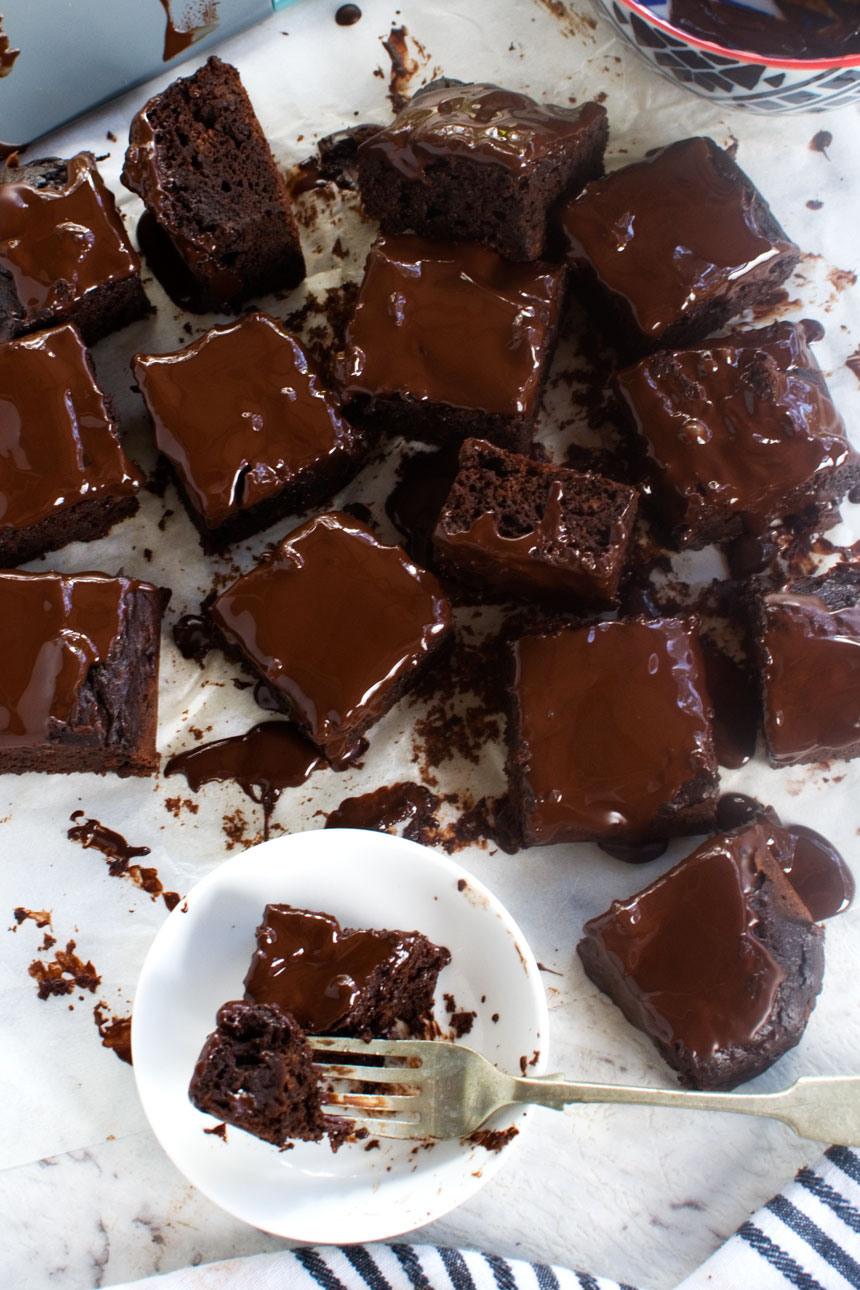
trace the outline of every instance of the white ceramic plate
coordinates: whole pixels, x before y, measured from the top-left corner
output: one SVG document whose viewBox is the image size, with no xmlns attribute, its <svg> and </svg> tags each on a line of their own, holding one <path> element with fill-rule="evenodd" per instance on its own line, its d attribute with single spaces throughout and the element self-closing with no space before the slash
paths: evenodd
<svg viewBox="0 0 860 1290">
<path fill-rule="evenodd" d="M 545 996 L 537 965 L 515 922 L 485 887 L 454 862 L 422 846 L 391 835 L 353 830 L 324 830 L 290 835 L 262 844 L 225 863 L 195 887 L 162 927 L 147 956 L 136 993 L 132 1030 L 134 1070 L 143 1107 L 163 1148 L 187 1178 L 229 1213 L 271 1233 L 311 1243 L 346 1243 L 386 1238 L 409 1231 L 450 1211 L 479 1189 L 505 1162 L 518 1138 L 500 1152 L 452 1141 L 429 1146 L 381 1139 L 379 1150 L 366 1151 L 362 1143 L 346 1144 L 334 1155 L 327 1143 L 300 1143 L 285 1152 L 229 1126 L 226 1141 L 203 1131 L 217 1122 L 192 1107 L 186 1092 L 196 1059 L 222 1002 L 242 996 L 242 984 L 255 944 L 254 933 L 267 902 L 282 902 L 333 914 L 346 926 L 419 930 L 451 950 L 452 962 L 439 977 L 436 1016 L 444 1027 L 443 993 L 453 994 L 458 1008 L 477 1011 L 474 1027 L 464 1040 L 504 1068 L 519 1073 L 521 1058 L 536 1059 L 529 1073 L 545 1070 L 548 1019 Z M 524 1129 L 532 1110 L 500 1111 L 488 1127 Z"/>
</svg>

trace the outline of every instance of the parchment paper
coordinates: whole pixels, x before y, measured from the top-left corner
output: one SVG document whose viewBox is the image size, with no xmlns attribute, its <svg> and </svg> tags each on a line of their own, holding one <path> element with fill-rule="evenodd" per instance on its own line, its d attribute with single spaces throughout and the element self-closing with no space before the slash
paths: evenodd
<svg viewBox="0 0 860 1290">
<path fill-rule="evenodd" d="M 279 162 L 286 167 L 306 157 L 319 136 L 359 121 L 389 120 L 389 60 L 381 44 L 393 24 L 404 25 L 418 70 L 409 89 L 441 73 L 467 80 L 487 78 L 559 104 L 604 95 L 611 126 L 608 169 L 689 133 L 708 133 L 724 146 L 738 139 L 738 158 L 806 254 L 788 288 L 791 304 L 781 316 L 820 318 L 828 333 L 815 350 L 852 434 L 860 407 L 860 386 L 845 361 L 860 345 L 860 312 L 852 275 L 857 263 L 857 108 L 817 116 L 773 118 L 720 110 L 655 76 L 583 5 L 494 0 L 404 1 L 398 9 L 370 0 L 354 28 L 334 25 L 334 1 L 305 0 L 226 45 L 222 53 L 238 66 Z M 179 778 L 119 781 L 109 776 L 0 778 L 0 913 L 8 926 L 0 966 L 2 1128 L 0 1147 L 7 1219 L 35 1245 L 52 1230 L 62 1188 L 41 1176 L 42 1215 L 34 1219 L 21 1165 L 140 1133 L 140 1201 L 164 1217 L 149 1163 L 158 1154 L 136 1099 L 131 1070 L 101 1045 L 91 1012 L 98 998 L 116 1015 L 129 1015 L 139 967 L 167 909 L 128 882 L 109 875 L 103 856 L 66 839 L 70 814 L 80 809 L 146 847 L 165 887 L 183 893 L 231 851 L 224 818 L 246 843 L 259 833 L 262 812 L 234 785 L 209 785 L 196 798 Z M 660 1288 L 674 1283 L 818 1150 L 776 1125 L 595 1107 L 540 1119 L 510 1173 L 424 1236 L 579 1266 Z M 583 920 L 639 887 L 693 847 L 684 839 L 646 869 L 624 866 L 589 846 L 545 848 L 512 856 L 474 845 L 458 856 L 507 903 L 541 961 L 561 975 L 546 977 L 552 1010 L 551 1066 L 576 1077 L 664 1083 L 672 1078 L 651 1047 L 587 981 L 573 952 Z M 213 653 L 203 669 L 181 658 L 170 637 L 172 623 L 294 525 L 287 520 L 220 559 L 206 558 L 172 488 L 161 498 L 144 491 L 139 515 L 97 543 L 70 546 L 32 568 L 122 571 L 172 588 L 163 646 L 158 747 L 165 756 L 205 738 L 243 731 L 262 718 L 250 692 L 233 687 L 234 670 Z M 798 1075 L 860 1069 L 857 909 L 829 923 L 825 987 L 802 1043 L 756 1085 L 779 1087 Z M 860 763 L 775 771 L 758 759 L 723 782 L 774 804 L 785 817 L 823 831 L 856 862 Z M 415 775 L 411 731 L 416 711 L 403 703 L 373 729 L 363 766 L 341 775 L 325 770 L 282 797 L 274 818 L 288 832 L 314 827 L 343 797 Z M 99 343 L 94 352 L 99 376 L 118 404 L 127 449 L 147 469 L 155 465 L 147 419 L 127 366 L 133 352 L 174 350 L 217 320 L 184 315 L 148 280 L 157 315 Z M 312 291 L 358 276 L 374 229 L 356 215 L 356 199 L 332 192 L 324 217 L 303 234 Z M 50 138 L 35 156 L 93 149 L 133 228 L 142 207 L 118 181 L 130 117 L 166 76 Z M 13 908 L 49 909 L 58 945 L 72 938 L 102 976 L 99 992 L 40 1000 L 27 970 L 44 935 L 29 919 L 15 929 Z M 504 787 L 502 748 L 489 742 L 478 767 L 453 758 L 438 770 L 439 791 L 498 794 Z M 371 464 L 338 499 L 371 503 L 387 534 L 396 537 L 381 507 L 400 455 L 395 443 L 386 458 Z M 559 381 L 539 434 L 557 449 L 568 442 L 576 416 Z M 219 1211 L 205 1203 L 194 1212 L 206 1258 L 226 1254 Z M 16 1263 L 20 1284 L 47 1285 L 47 1254 Z M 258 303 L 279 318 L 302 305 L 304 290 Z M 185 1247 L 168 1232 L 159 1254 L 161 1271 L 183 1261 Z M 857 508 L 845 505 L 843 527 L 827 536 L 848 543 L 860 536 Z M 820 129 L 833 134 L 826 153 L 809 148 Z M 106 1285 L 128 1271 L 116 1261 L 101 1270 Z M 330 253 L 337 236 L 349 250 L 346 260 Z M 301 210 L 320 200 L 313 192 L 300 199 Z M 72 1282 L 54 1270 L 51 1285 Z"/>
</svg>

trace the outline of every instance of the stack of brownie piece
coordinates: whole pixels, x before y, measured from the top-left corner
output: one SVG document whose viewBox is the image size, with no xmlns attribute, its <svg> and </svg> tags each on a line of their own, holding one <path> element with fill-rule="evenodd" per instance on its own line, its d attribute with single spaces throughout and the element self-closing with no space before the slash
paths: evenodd
<svg viewBox="0 0 860 1290">
<path fill-rule="evenodd" d="M 454 631 L 449 594 L 498 596 L 531 618 L 510 646 L 509 799 L 524 845 L 596 841 L 615 853 L 715 830 L 719 782 L 712 706 L 696 616 L 625 615 L 624 592 L 643 549 L 643 525 L 666 550 L 722 548 L 788 523 L 812 532 L 834 524 L 840 499 L 860 486 L 860 464 L 811 350 L 819 325 L 782 322 L 754 330 L 731 320 L 771 299 L 801 255 L 734 158 L 707 138 L 683 139 L 604 175 L 608 122 L 600 104 L 559 108 L 492 85 L 439 80 L 419 91 L 388 127 L 361 128 L 355 162 L 363 210 L 379 223 L 341 351 L 320 372 L 299 337 L 245 302 L 300 283 L 306 270 L 290 196 L 235 69 L 213 58 L 148 101 L 133 122 L 122 180 L 146 205 L 137 234 L 148 261 L 175 301 L 191 311 L 234 315 L 173 354 L 137 353 L 131 363 L 161 452 L 205 550 L 218 552 L 299 512 L 316 510 L 210 604 L 217 640 L 336 769 L 357 759 L 370 728 L 436 659 Z M 142 474 L 123 454 L 111 409 L 84 346 L 148 314 L 138 258 L 90 153 L 48 160 L 0 173 L 0 442 L 0 541 L 0 564 L 13 567 L 73 541 L 96 539 L 135 510 Z M 785 877 L 776 825 L 717 836 L 640 896 L 590 924 L 581 952 L 587 970 L 692 1082 L 730 1084 L 763 1067 L 800 1036 L 820 982 L 820 931 Z M 99 575 L 33 574 L 0 572 L 0 616 L 29 628 L 0 638 L 0 769 L 154 771 L 160 593 L 152 585 Z M 860 572 L 847 561 L 832 572 L 783 585 L 751 582 L 748 599 L 768 758 L 774 765 L 860 754 Z M 614 474 L 552 461 L 534 438 L 547 376 L 571 295 L 618 357 L 610 385 L 618 420 Z M 433 527 L 430 570 L 332 503 L 335 494 L 393 434 L 421 445 L 454 445 L 459 467 Z M 689 972 L 696 1010 L 711 978 L 698 970 L 702 893 L 720 903 L 718 956 L 739 951 L 733 1000 L 756 981 L 756 1004 L 726 1036 L 708 1022 L 676 1043 L 670 1006 L 654 1019 L 668 963 Z M 647 925 L 655 962 L 635 989 L 624 959 Z M 222 1024 L 242 1044 L 248 1017 L 233 1003 Z M 282 1021 L 256 1017 L 264 1049 Z M 821 702 L 797 702 L 808 681 Z"/>
</svg>

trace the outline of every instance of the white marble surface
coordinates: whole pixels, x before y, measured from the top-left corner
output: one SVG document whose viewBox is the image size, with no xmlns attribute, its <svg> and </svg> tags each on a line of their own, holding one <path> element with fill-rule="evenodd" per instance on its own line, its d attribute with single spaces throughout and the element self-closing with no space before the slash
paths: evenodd
<svg viewBox="0 0 860 1290">
<path fill-rule="evenodd" d="M 439 72 L 466 79 L 493 79 L 556 102 L 605 94 L 611 125 L 609 166 L 691 132 L 710 133 L 720 144 L 739 140 L 738 160 L 760 185 L 787 229 L 808 253 L 789 287 L 792 317 L 819 316 L 829 329 L 818 353 L 849 426 L 860 411 L 859 383 L 844 361 L 860 344 L 857 297 L 833 271 L 856 268 L 857 109 L 817 117 L 765 118 L 723 112 L 653 76 L 584 9 L 529 0 L 386 4 L 369 0 L 355 28 L 334 25 L 335 0 L 304 0 L 224 48 L 241 72 L 279 161 L 287 165 L 307 155 L 314 138 L 357 120 L 387 119 L 388 59 L 380 44 L 393 23 L 405 23 L 420 71 L 412 85 Z M 194 1263 L 280 1247 L 285 1243 L 233 1221 L 188 1185 L 155 1144 L 136 1099 L 132 1071 L 99 1045 L 90 997 L 39 1001 L 27 972 L 42 935 L 28 922 L 6 937 L 0 963 L 0 1190 L 2 1283 L 20 1290 L 87 1290 Z M 420 1233 L 421 1238 L 582 1267 L 655 1290 L 668 1290 L 819 1150 L 775 1124 L 592 1106 L 558 1115 L 542 1111 L 507 1167 L 474 1200 Z M 210 786 L 175 817 L 165 799 L 192 797 L 176 779 L 120 784 L 88 776 L 56 781 L 33 776 L 0 781 L 0 909 L 10 925 L 14 906 L 51 910 L 57 940 L 74 939 L 102 976 L 100 995 L 114 1012 L 128 1014 L 142 957 L 167 911 L 135 888 L 108 876 L 101 857 L 67 841 L 68 816 L 79 807 L 150 850 L 165 887 L 182 892 L 227 853 L 222 817 L 239 810 L 256 830 L 255 807 L 231 786 Z M 474 847 L 458 856 L 509 906 L 541 961 L 561 974 L 546 977 L 552 1010 L 551 1065 L 575 1077 L 665 1083 L 670 1078 L 652 1049 L 586 981 L 573 951 L 583 921 L 685 852 L 680 844 L 645 872 L 624 866 L 587 847 L 562 847 L 511 857 Z M 232 566 L 204 560 L 174 494 L 145 495 L 141 515 L 98 544 L 69 547 L 50 562 L 61 569 L 103 568 L 151 578 L 174 588 L 167 627 Z M 829 927 L 826 989 L 800 1047 L 758 1083 L 772 1089 L 801 1073 L 857 1069 L 860 1063 L 856 978 L 858 914 L 850 913 Z M 216 735 L 244 730 L 259 717 L 248 694 L 233 690 L 230 670 L 215 658 L 205 673 L 181 659 L 166 634 L 159 747 L 167 754 L 189 744 L 193 726 Z M 725 782 L 766 797 L 789 817 L 827 831 L 853 861 L 857 831 L 857 770 L 845 764 L 776 773 L 756 762 Z M 411 774 L 410 709 L 400 708 L 374 729 L 364 768 L 339 776 L 324 771 L 281 800 L 275 820 L 289 830 L 313 827 L 342 797 Z M 129 389 L 128 356 L 139 348 L 169 349 L 185 341 L 181 318 L 152 285 L 160 314 L 97 346 L 98 372 L 117 399 L 132 454 L 149 466 L 152 458 L 141 402 Z M 102 167 L 133 223 L 141 207 L 117 184 L 128 121 L 147 93 L 136 91 L 50 140 L 44 152 L 110 151 Z M 355 219 L 354 203 L 338 201 L 305 240 L 319 287 L 358 273 L 372 230 Z M 479 767 L 452 759 L 439 770 L 440 789 L 502 787 L 502 751 L 491 742 Z M 368 466 L 343 498 L 383 496 L 391 462 Z M 554 392 L 541 434 L 551 442 L 568 416 L 562 382 Z M 283 525 L 235 553 L 243 568 Z M 828 155 L 809 150 L 809 139 L 822 128 L 834 135 Z M 351 254 L 342 266 L 328 248 L 348 229 Z M 281 316 L 302 302 L 301 291 L 289 300 L 263 302 Z M 857 537 L 856 508 L 848 507 L 843 541 Z"/>
</svg>

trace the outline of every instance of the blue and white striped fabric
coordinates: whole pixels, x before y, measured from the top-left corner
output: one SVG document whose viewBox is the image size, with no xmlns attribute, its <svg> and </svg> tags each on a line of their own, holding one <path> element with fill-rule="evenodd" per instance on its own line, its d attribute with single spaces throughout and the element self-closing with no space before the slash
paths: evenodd
<svg viewBox="0 0 860 1290">
<path fill-rule="evenodd" d="M 395 1243 L 342 1247 L 318 1246 L 244 1258 L 182 1270 L 119 1287 L 114 1290 L 187 1290 L 647 1290 L 581 1271 L 500 1258 L 496 1255 L 417 1244 Z M 860 1290 L 860 1153 L 844 1147 L 831 1147 L 814 1168 L 802 1168 L 793 1183 L 748 1220 L 710 1259 L 675 1290 Z"/>
</svg>

